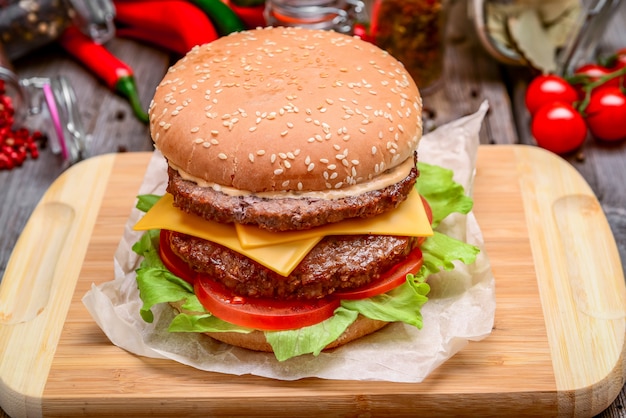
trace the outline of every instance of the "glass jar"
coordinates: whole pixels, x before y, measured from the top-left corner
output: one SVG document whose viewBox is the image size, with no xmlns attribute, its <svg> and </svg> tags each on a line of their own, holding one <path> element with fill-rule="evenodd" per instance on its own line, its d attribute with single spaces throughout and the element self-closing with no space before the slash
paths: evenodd
<svg viewBox="0 0 626 418">
<path fill-rule="evenodd" d="M 24 91 L 21 85 L 18 77 L 15 73 L 1 43 L 0 44 L 0 90 L 3 96 L 2 101 L 2 105 L 5 106 L 4 99 L 9 101 L 8 105 L 14 110 L 13 116 L 13 126 L 21 126 L 28 114 L 28 106 Z"/>
<path fill-rule="evenodd" d="M 269 26 L 297 26 L 311 29 L 332 30 L 336 31 L 340 33 L 353 34 L 355 23 L 360 20 L 361 15 L 364 11 L 364 3 L 359 0 L 266 0 L 265 17 L 266 21 Z"/>
<path fill-rule="evenodd" d="M 19 78 L 14 71 L 10 61 L 3 50 L 2 43 L 0 45 L 0 105 L 13 110 L 13 115 L 5 115 L 13 119 L 3 120 L 3 125 L 8 123 L 10 129 L 14 130 L 24 127 L 27 123 L 29 117 L 40 116 L 44 119 L 42 130 L 46 132 L 51 150 L 55 154 L 60 154 L 65 162 L 72 164 L 87 156 L 87 146 L 90 139 L 84 130 L 81 117 L 78 111 L 75 90 L 64 76 Z"/>
<path fill-rule="evenodd" d="M 373 5 L 370 29 L 372 38 L 375 44 L 388 52 L 397 59 L 402 62 L 419 87 L 422 94 L 428 94 L 437 88 L 443 74 L 445 29 L 447 20 L 447 8 L 444 0 L 376 0 Z"/>
<path fill-rule="evenodd" d="M 111 0 L 5 0 L 0 2 L 0 41 L 4 46 L 6 56 L 13 60 L 53 41 L 71 24 L 75 24 L 85 33 L 100 43 L 104 43 L 114 35 L 114 8 Z"/>
<path fill-rule="evenodd" d="M 576 24 L 572 30 L 572 34 L 565 46 L 557 56 L 557 72 L 564 76 L 570 76 L 579 66 L 595 61 L 596 57 L 597 48 L 603 37 L 606 29 L 615 16 L 619 14 L 618 7 L 626 7 L 626 3 L 621 0 L 588 0 L 583 2 L 583 10 Z"/>
</svg>

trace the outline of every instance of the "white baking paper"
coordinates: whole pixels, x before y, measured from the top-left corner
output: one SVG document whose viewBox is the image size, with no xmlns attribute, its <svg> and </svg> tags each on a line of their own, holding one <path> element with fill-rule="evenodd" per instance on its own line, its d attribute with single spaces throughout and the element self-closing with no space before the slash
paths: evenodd
<svg viewBox="0 0 626 418">
<path fill-rule="evenodd" d="M 137 355 L 170 359 L 202 370 L 239 375 L 249 374 L 284 380 L 294 380 L 309 377 L 348 380 L 377 380 L 397 382 L 420 382 L 436 368 L 472 341 L 478 341 L 489 335 L 493 325 L 495 309 L 495 285 L 489 262 L 484 250 L 481 232 L 473 214 L 451 216 L 439 226 L 441 231 L 480 247 L 481 251 L 475 264 L 468 266 L 459 263 L 455 271 L 439 273 L 428 278 L 431 289 L 429 300 L 423 308 L 424 327 L 420 330 L 408 325 L 394 323 L 373 334 L 334 350 L 322 353 L 318 356 L 305 355 L 279 363 L 272 354 L 254 352 L 217 342 L 204 335 L 187 333 L 168 333 L 167 327 L 174 314 L 172 308 L 165 304 L 154 310 L 156 320 L 151 324 L 144 322 L 139 315 L 141 305 L 135 280 L 135 271 L 141 259 L 130 249 L 142 233 L 131 230 L 133 226 L 143 214 L 134 208 L 115 256 L 115 279 L 92 287 L 83 298 L 83 302 L 98 325 L 114 344 Z M 440 127 L 422 138 L 419 148 L 419 160 L 454 170 L 456 180 L 471 193 L 475 171 L 475 158 L 479 142 L 478 133 L 488 107 L 485 101 L 476 113 Z M 155 151 L 139 193 L 163 193 L 167 180 L 165 161 L 159 153 Z"/>
</svg>

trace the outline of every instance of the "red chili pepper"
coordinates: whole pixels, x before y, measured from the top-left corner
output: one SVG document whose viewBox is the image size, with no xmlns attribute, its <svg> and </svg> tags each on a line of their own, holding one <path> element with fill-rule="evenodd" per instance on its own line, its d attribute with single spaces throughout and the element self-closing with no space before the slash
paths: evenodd
<svg viewBox="0 0 626 418">
<path fill-rule="evenodd" d="M 114 3 L 116 11 L 115 22 L 118 29 L 118 34 L 127 36 L 142 41 L 147 41 L 173 52 L 183 55 L 195 46 L 215 40 L 218 36 L 216 29 L 207 15 L 195 5 L 186 0 L 144 0 L 138 1 L 116 0 Z"/>
<path fill-rule="evenodd" d="M 136 117 L 144 123 L 148 123 L 148 116 L 141 104 L 137 90 L 132 68 L 124 62 L 115 56 L 104 46 L 94 41 L 74 26 L 70 26 L 63 32 L 59 38 L 59 42 L 65 50 L 86 66 L 94 73 L 112 90 L 118 93 L 129 100 L 132 109 Z"/>
<path fill-rule="evenodd" d="M 258 27 L 263 27 L 267 25 L 266 20 L 264 16 L 264 12 L 265 8 L 264 4 L 246 6 L 242 5 L 235 4 L 236 2 L 227 0 L 223 0 L 235 13 L 244 23 L 246 27 L 250 29 Z"/>
</svg>

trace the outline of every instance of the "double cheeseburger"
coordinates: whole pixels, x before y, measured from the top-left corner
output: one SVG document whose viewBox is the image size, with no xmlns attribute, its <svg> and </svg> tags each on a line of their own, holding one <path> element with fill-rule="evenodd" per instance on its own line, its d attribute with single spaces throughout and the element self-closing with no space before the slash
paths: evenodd
<svg viewBox="0 0 626 418">
<path fill-rule="evenodd" d="M 388 53 L 360 39 L 332 32 L 290 28 L 267 28 L 235 33 L 195 48 L 171 67 L 157 88 L 149 110 L 152 140 L 167 161 L 168 191 L 134 228 L 153 231 L 152 242 L 168 272 L 169 287 L 173 283 L 187 289 L 158 300 L 169 302 L 181 312 L 170 328 L 175 331 L 203 332 L 222 342 L 254 350 L 282 352 L 281 359 L 335 347 L 379 330 L 398 315 L 383 312 L 395 297 L 409 311 L 407 323 L 421 325 L 420 307 L 426 300 L 428 285 L 415 279 L 422 266 L 421 242 L 432 234 L 430 208 L 416 191 L 417 149 L 422 133 L 420 91 L 403 66 Z M 155 280 L 145 264 L 137 271 L 140 293 L 148 310 Z"/>
</svg>

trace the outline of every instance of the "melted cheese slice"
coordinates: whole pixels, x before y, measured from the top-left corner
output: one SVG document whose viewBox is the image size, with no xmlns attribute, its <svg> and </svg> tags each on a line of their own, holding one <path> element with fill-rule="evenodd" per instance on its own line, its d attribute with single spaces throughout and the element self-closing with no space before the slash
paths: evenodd
<svg viewBox="0 0 626 418">
<path fill-rule="evenodd" d="M 173 195 L 165 194 L 134 226 L 134 230 L 165 229 L 180 232 L 217 243 L 242 254 L 268 268 L 284 276 L 288 276 L 306 255 L 323 237 L 320 236 L 303 240 L 262 247 L 245 249 L 241 244 L 236 230 L 233 225 L 208 221 L 198 216 L 188 214 L 178 209 L 173 206 Z"/>
<path fill-rule="evenodd" d="M 247 248 L 257 248 L 269 245 L 281 244 L 296 241 L 310 239 L 321 236 L 334 235 L 383 235 L 406 236 L 431 236 L 433 232 L 425 211 L 421 198 L 417 192 L 413 191 L 399 207 L 373 218 L 365 219 L 358 218 L 346 220 L 303 231 L 292 231 L 276 233 L 248 225 L 235 225 L 242 247 Z"/>
<path fill-rule="evenodd" d="M 370 234 L 412 236 L 429 236 L 433 233 L 420 197 L 417 192 L 413 192 L 397 209 L 374 218 L 345 221 L 305 231 L 273 233 L 249 226 L 244 227 L 208 221 L 198 216 L 188 214 L 174 207 L 172 195 L 166 193 L 134 226 L 134 230 L 164 229 L 176 231 L 211 241 L 237 252 L 284 276 L 288 276 L 316 244 L 326 235 L 355 235 Z"/>
</svg>

